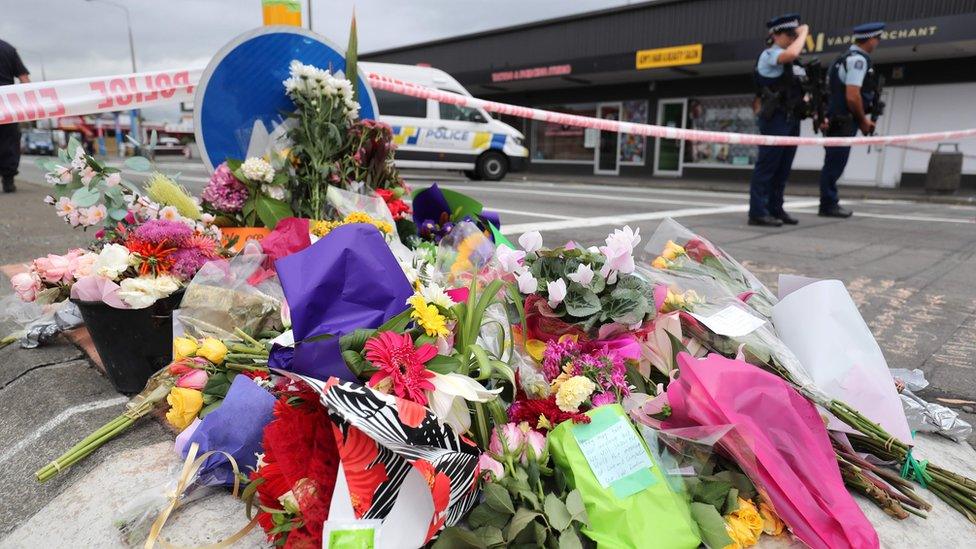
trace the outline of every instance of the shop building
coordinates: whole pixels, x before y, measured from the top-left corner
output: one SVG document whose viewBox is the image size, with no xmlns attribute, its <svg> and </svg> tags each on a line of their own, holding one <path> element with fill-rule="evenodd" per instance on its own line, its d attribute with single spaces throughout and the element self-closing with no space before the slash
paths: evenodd
<svg viewBox="0 0 976 549">
<path fill-rule="evenodd" d="M 449 72 L 476 97 L 574 114 L 715 131 L 758 133 L 752 109 L 754 94 L 752 67 L 765 45 L 765 20 L 784 11 L 798 11 L 811 30 L 803 60 L 818 59 L 826 66 L 852 43 L 851 26 L 868 21 L 885 21 L 888 29 L 872 59 L 885 79 L 886 115 L 878 122 L 878 134 L 916 133 L 976 127 L 976 0 L 890 0 L 866 2 L 843 0 L 659 0 L 363 54 L 364 60 L 433 66 Z M 754 146 L 684 142 L 617 134 L 504 117 L 525 133 L 532 171 L 651 177 L 721 178 L 747 181 L 758 152 Z M 886 187 L 922 185 L 930 152 L 895 147 L 855 147 L 842 184 Z M 823 147 L 800 147 L 794 165 L 794 180 L 815 180 L 823 161 Z M 964 154 L 964 186 L 976 185 L 976 139 L 958 143 Z M 803 122 L 803 135 L 814 135 L 809 121 Z M 937 144 L 927 143 L 917 146 L 931 151 Z"/>
</svg>

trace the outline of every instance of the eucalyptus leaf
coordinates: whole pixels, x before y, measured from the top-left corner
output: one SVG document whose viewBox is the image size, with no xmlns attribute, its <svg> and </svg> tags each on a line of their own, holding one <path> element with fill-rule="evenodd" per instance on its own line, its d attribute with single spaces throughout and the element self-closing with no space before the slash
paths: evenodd
<svg viewBox="0 0 976 549">
<path fill-rule="evenodd" d="M 98 190 L 81 187 L 74 192 L 70 200 L 78 207 L 91 207 L 98 203 L 101 199 L 102 195 Z"/>
<path fill-rule="evenodd" d="M 551 527 L 561 531 L 567 528 L 572 523 L 572 517 L 565 503 L 558 498 L 555 494 L 550 493 L 546 495 L 544 506 L 545 513 Z"/>
<path fill-rule="evenodd" d="M 120 221 L 125 218 L 128 213 L 128 210 L 121 208 L 116 208 L 118 209 L 113 209 L 108 212 L 110 218 L 117 221 Z"/>
<path fill-rule="evenodd" d="M 72 159 L 75 155 L 78 148 L 81 147 L 81 143 L 74 137 L 71 137 L 67 145 L 66 150 L 66 159 Z"/>
<path fill-rule="evenodd" d="M 147 172 L 151 170 L 151 164 L 149 160 L 141 156 L 134 156 L 126 159 L 123 164 L 127 168 L 134 171 Z"/>
</svg>

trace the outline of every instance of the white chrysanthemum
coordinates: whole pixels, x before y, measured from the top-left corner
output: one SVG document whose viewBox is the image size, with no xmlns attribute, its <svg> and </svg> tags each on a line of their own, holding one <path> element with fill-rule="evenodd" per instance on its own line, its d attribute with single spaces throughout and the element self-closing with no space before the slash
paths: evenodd
<svg viewBox="0 0 976 549">
<path fill-rule="evenodd" d="M 260 181 L 268 183 L 272 182 L 274 178 L 274 170 L 270 163 L 259 157 L 252 157 L 245 160 L 241 167 L 241 171 L 246 178 L 253 181 Z"/>
</svg>

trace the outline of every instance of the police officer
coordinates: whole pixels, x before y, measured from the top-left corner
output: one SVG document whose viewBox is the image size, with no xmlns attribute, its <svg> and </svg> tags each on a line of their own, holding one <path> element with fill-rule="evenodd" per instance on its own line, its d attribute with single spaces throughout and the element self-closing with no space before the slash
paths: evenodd
<svg viewBox="0 0 976 549">
<path fill-rule="evenodd" d="M 20 132 L 16 123 L 0 125 L 0 178 L 2 182 L 3 193 L 15 192 L 14 177 L 18 172 L 20 157 Z M 29 73 L 20 58 L 15 48 L 5 41 L 0 40 L 0 86 L 14 84 L 14 78 L 19 79 L 21 83 L 29 83 Z"/>
<path fill-rule="evenodd" d="M 885 27 L 884 23 L 877 22 L 860 25 L 854 28 L 854 44 L 833 62 L 828 72 L 828 114 L 829 125 L 826 135 L 833 137 L 853 137 L 859 128 L 865 136 L 874 132 L 875 124 L 871 117 L 872 113 L 880 114 L 881 104 L 878 95 L 878 77 L 872 66 L 870 55 L 879 44 Z M 824 164 L 820 178 L 820 199 L 819 216 L 847 218 L 854 212 L 840 206 L 836 183 L 844 171 L 850 155 L 851 147 L 827 147 Z"/>
<path fill-rule="evenodd" d="M 800 82 L 803 72 L 802 67 L 794 64 L 804 46 L 808 32 L 808 25 L 801 25 L 799 14 L 788 14 L 774 18 L 767 22 L 770 46 L 759 56 L 754 73 L 759 104 L 757 113 L 760 132 L 764 135 L 787 136 L 798 136 L 804 94 Z M 797 147 L 769 146 L 760 146 L 758 156 L 751 180 L 750 191 L 749 225 L 778 226 L 785 224 L 796 224 L 797 220 L 783 210 L 784 191 Z"/>
</svg>

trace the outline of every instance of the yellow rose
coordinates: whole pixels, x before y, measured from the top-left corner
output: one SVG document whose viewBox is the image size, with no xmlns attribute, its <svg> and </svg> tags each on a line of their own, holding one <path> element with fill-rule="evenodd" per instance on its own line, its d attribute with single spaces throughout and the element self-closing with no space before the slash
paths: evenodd
<svg viewBox="0 0 976 549">
<path fill-rule="evenodd" d="M 193 337 L 178 337 L 173 339 L 173 361 L 180 360 L 194 356 L 198 348 L 198 343 Z"/>
<path fill-rule="evenodd" d="M 764 522 L 757 508 L 751 501 L 740 497 L 738 500 L 738 509 L 731 514 L 736 516 L 747 526 L 758 540 L 763 531 Z"/>
<path fill-rule="evenodd" d="M 759 538 L 744 520 L 738 517 L 734 513 L 726 517 L 726 526 L 727 532 L 733 541 L 732 546 L 737 548 L 742 547 L 750 547 L 756 544 Z"/>
<path fill-rule="evenodd" d="M 222 363 L 227 353 L 227 347 L 219 340 L 215 338 L 204 338 L 196 352 L 196 356 L 205 358 L 215 365 L 218 365 Z"/>
<path fill-rule="evenodd" d="M 774 536 L 779 535 L 785 530 L 785 525 L 772 508 L 764 502 L 761 502 L 759 510 L 763 520 L 763 533 Z"/>
<path fill-rule="evenodd" d="M 668 264 L 667 260 L 663 257 L 659 256 L 653 260 L 651 264 L 654 268 L 662 270 L 666 270 L 668 268 Z"/>
<path fill-rule="evenodd" d="M 677 258 L 677 257 L 686 253 L 684 248 L 670 240 L 666 244 L 661 256 L 668 260 L 673 260 Z"/>
<path fill-rule="evenodd" d="M 170 392 L 167 398 L 170 408 L 166 415 L 167 421 L 176 428 L 181 431 L 187 427 L 197 416 L 203 405 L 203 395 L 201 391 L 190 389 L 175 387 Z"/>
<path fill-rule="evenodd" d="M 543 360 L 545 351 L 547 344 L 540 340 L 534 339 L 530 339 L 525 342 L 525 350 L 535 361 L 541 363 Z"/>
</svg>

